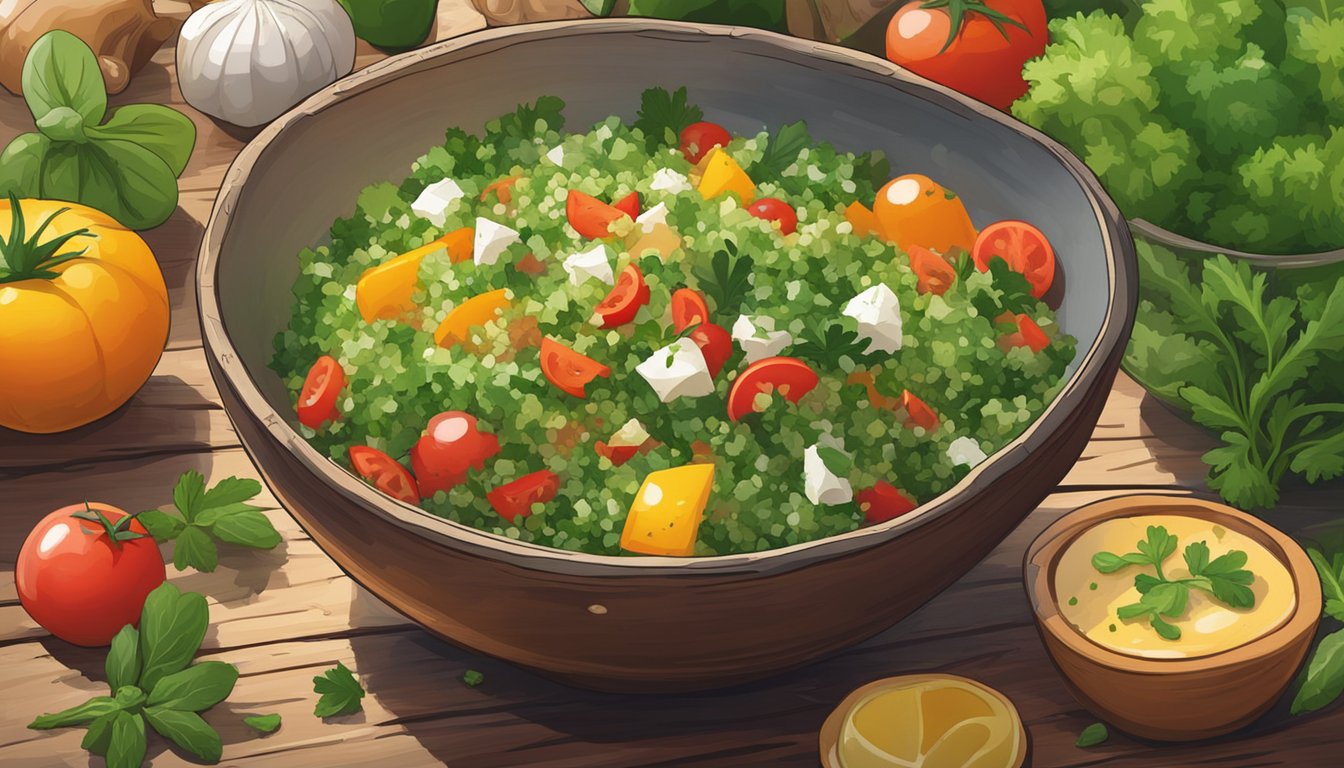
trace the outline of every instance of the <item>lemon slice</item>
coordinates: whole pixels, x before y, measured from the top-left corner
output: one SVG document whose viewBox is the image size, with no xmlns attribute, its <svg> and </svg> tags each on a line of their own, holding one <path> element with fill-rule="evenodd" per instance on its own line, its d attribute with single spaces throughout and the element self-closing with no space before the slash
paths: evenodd
<svg viewBox="0 0 1344 768">
<path fill-rule="evenodd" d="M 836 768 L 1018 768 L 1025 758 L 1025 734 L 1018 713 L 1010 701 L 998 692 L 972 680 L 948 675 L 913 675 L 877 681 L 852 693 L 831 716 L 822 732 L 823 763 Z"/>
</svg>

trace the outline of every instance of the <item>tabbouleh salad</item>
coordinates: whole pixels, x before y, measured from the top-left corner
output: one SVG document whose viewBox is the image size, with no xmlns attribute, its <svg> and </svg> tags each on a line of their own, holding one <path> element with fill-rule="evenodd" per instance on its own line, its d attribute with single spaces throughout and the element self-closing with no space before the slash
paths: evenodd
<svg viewBox="0 0 1344 768">
<path fill-rule="evenodd" d="M 611 117 L 580 133 L 564 133 L 563 102 L 547 96 L 489 123 L 482 138 L 452 128 L 399 185 L 375 184 L 361 192 L 354 215 L 333 223 L 329 244 L 302 251 L 292 321 L 276 340 L 274 367 L 296 398 L 299 429 L 313 445 L 387 494 L 484 531 L 560 549 L 599 554 L 702 556 L 759 551 L 827 537 L 900 517 L 942 492 L 1035 420 L 1057 393 L 1076 348 L 1042 300 L 1055 275 L 1055 255 L 1039 229 L 1015 220 L 975 229 L 958 195 L 919 174 L 892 177 L 879 153 L 853 155 L 813 141 L 801 122 L 749 136 L 731 136 L 678 92 L 650 89 L 633 124 Z"/>
</svg>

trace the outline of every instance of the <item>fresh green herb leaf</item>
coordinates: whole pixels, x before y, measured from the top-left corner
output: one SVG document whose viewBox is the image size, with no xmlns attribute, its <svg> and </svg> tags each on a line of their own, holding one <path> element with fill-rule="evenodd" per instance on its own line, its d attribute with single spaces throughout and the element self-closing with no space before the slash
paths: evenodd
<svg viewBox="0 0 1344 768">
<path fill-rule="evenodd" d="M 731 316 L 737 314 L 751 286 L 750 281 L 754 268 L 754 263 L 750 257 L 744 254 L 739 254 L 736 245 L 730 241 L 725 243 L 724 249 L 717 251 L 711 259 L 708 270 L 699 266 L 695 274 L 699 281 L 699 287 L 706 297 L 714 302 L 712 309 L 717 313 L 724 316 Z"/>
<path fill-rule="evenodd" d="M 882 355 L 867 352 L 871 342 L 860 338 L 852 320 L 829 321 L 824 319 L 817 321 L 805 321 L 805 328 L 791 354 L 824 369 L 838 368 L 844 358 L 849 358 L 856 366 L 876 362 Z"/>
<path fill-rule="evenodd" d="M 106 756 L 112 736 L 112 726 L 117 714 L 122 710 L 118 709 L 107 714 L 100 716 L 88 724 L 88 728 L 84 737 L 81 742 L 81 747 L 93 754 L 101 756 Z"/>
<path fill-rule="evenodd" d="M 698 107 L 688 103 L 687 90 L 684 86 L 671 93 L 658 87 L 645 90 L 641 97 L 641 106 L 632 127 L 641 131 L 645 137 L 648 149 L 651 153 L 661 146 L 678 146 L 680 133 L 688 126 L 703 119 L 703 112 Z"/>
<path fill-rule="evenodd" d="M 163 677 L 154 685 L 147 699 L 148 706 L 182 711 L 199 712 L 208 709 L 226 698 L 231 692 L 238 677 L 238 670 L 234 665 L 216 661 L 204 661 Z"/>
<path fill-rule="evenodd" d="M 223 479 L 204 492 L 201 501 L 201 509 L 208 509 L 218 508 L 247 501 L 261 493 L 262 489 L 261 483 L 255 479 L 230 476 Z"/>
<path fill-rule="evenodd" d="M 605 17 L 610 15 L 615 5 L 615 0 L 581 0 L 582 6 L 596 17 Z"/>
<path fill-rule="evenodd" d="M 89 724 L 97 718 L 120 711 L 120 707 L 112 697 L 106 696 L 97 696 L 75 707 L 56 713 L 38 716 L 27 728 L 41 730 Z"/>
<path fill-rule="evenodd" d="M 194 135 L 194 127 L 186 116 L 172 109 L 154 104 L 126 105 L 118 109 L 107 122 L 101 125 L 93 124 L 85 128 L 87 135 L 98 139 L 126 141 L 148 150 L 165 163 L 175 177 L 180 176 L 185 169 L 193 149 L 194 142 L 182 142 L 179 137 L 186 135 Z"/>
<path fill-rule="evenodd" d="M 174 504 L 182 517 L 159 511 L 146 511 L 139 516 L 146 528 L 159 541 L 177 540 L 173 561 L 179 571 L 191 566 L 201 572 L 211 572 L 218 566 L 218 554 L 215 541 L 261 549 L 272 549 L 283 540 L 260 506 L 244 503 L 261 492 L 261 484 L 255 480 L 232 477 L 226 478 L 207 490 L 202 475 L 190 470 L 182 476 L 174 490 Z"/>
<path fill-rule="evenodd" d="M 853 461 L 851 457 L 834 447 L 822 445 L 817 447 L 817 452 L 823 464 L 830 473 L 843 478 L 847 476 L 853 466 Z"/>
<path fill-rule="evenodd" d="M 271 733 L 277 730 L 281 724 L 281 715 L 277 714 L 267 714 L 265 715 L 258 715 L 246 716 L 243 720 L 246 725 L 262 733 Z"/>
<path fill-rule="evenodd" d="M 469 669 L 464 672 L 463 677 L 463 682 L 467 685 L 473 687 L 478 686 L 484 682 L 484 674 L 478 671 Z"/>
<path fill-rule="evenodd" d="M 232 544 L 258 549 L 272 549 L 280 543 L 281 537 L 267 517 L 255 508 L 237 511 L 220 517 L 211 527 L 211 531 L 219 540 Z"/>
<path fill-rule="evenodd" d="M 162 736 L 189 753 L 208 763 L 217 763 L 222 755 L 222 742 L 219 734 L 194 711 L 181 711 L 163 706 L 157 707 L 151 706 L 144 709 L 144 715 L 150 726 Z"/>
<path fill-rule="evenodd" d="M 1320 548 L 1308 546 L 1307 551 L 1319 575 L 1325 599 L 1324 613 L 1338 621 L 1344 622 L 1344 551 L 1336 552 L 1332 556 L 1328 556 Z"/>
<path fill-rule="evenodd" d="M 365 691 L 348 668 L 339 661 L 335 667 L 313 678 L 314 692 L 321 695 L 314 711 L 315 716 L 322 718 L 353 713 L 362 710 L 361 700 L 365 695 Z"/>
<path fill-rule="evenodd" d="M 1307 665 L 1304 682 L 1295 695 L 1290 712 L 1295 715 L 1318 710 L 1335 701 L 1344 691 L 1344 629 L 1328 635 L 1322 639 Z"/>
<path fill-rule="evenodd" d="M 141 672 L 139 633 L 135 627 L 126 624 L 113 638 L 105 664 L 105 670 L 109 686 L 114 691 L 124 686 L 133 685 L 138 682 Z"/>
<path fill-rule="evenodd" d="M 629 15 L 650 17 L 704 23 L 749 26 L 782 32 L 787 32 L 785 0 L 630 0 Z"/>
<path fill-rule="evenodd" d="M 179 479 L 173 490 L 173 504 L 186 522 L 191 523 L 199 510 L 205 491 L 205 481 L 202 474 L 194 470 L 188 470 Z"/>
<path fill-rule="evenodd" d="M 1156 633 L 1164 639 L 1171 641 L 1179 640 L 1181 636 L 1181 630 L 1177 627 L 1165 621 L 1155 614 L 1150 617 L 1150 624 Z"/>
<path fill-rule="evenodd" d="M 21 81 L 24 97 L 35 119 L 39 120 L 52 111 L 61 108 L 69 108 L 75 111 L 84 122 L 95 125 L 103 120 L 107 105 L 107 95 L 101 70 L 88 46 L 76 36 L 63 30 L 56 30 L 40 37 L 28 52 L 22 68 Z"/>
<path fill-rule="evenodd" d="M 192 525 L 185 528 L 177 538 L 173 559 L 174 566 L 180 571 L 189 567 L 201 572 L 213 572 L 218 564 L 218 554 L 216 545 L 203 528 Z"/>
<path fill-rule="evenodd" d="M 764 180 L 776 180 L 784 175 L 785 170 L 796 161 L 801 151 L 814 143 L 804 122 L 781 125 L 770 138 L 761 159 L 752 165 L 753 176 L 757 182 Z"/>
<path fill-rule="evenodd" d="M 1102 722 L 1097 722 L 1089 725 L 1083 729 L 1076 742 L 1076 746 L 1080 748 L 1085 748 L 1098 745 L 1108 740 L 1109 734 L 1107 727 Z"/>
<path fill-rule="evenodd" d="M 156 541 L 163 542 L 169 541 L 178 537 L 186 525 L 182 519 L 174 515 L 170 515 L 158 510 L 147 510 L 136 515 L 136 518 Z"/>
<path fill-rule="evenodd" d="M 114 717 L 111 727 L 111 735 L 106 756 L 106 768 L 139 768 L 143 763 L 146 751 L 145 721 L 141 714 L 119 711 Z"/>
<path fill-rule="evenodd" d="M 204 597 L 196 593 L 183 593 L 166 581 L 147 596 L 141 616 L 140 629 L 140 652 L 142 667 L 139 684 L 142 689 L 153 690 L 161 678 L 186 668 L 200 646 L 208 625 L 208 608 Z"/>
</svg>

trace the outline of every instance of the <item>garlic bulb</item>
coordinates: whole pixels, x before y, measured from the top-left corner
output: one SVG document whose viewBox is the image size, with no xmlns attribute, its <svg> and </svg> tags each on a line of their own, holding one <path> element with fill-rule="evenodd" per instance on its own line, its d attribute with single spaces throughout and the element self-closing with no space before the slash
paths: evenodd
<svg viewBox="0 0 1344 768">
<path fill-rule="evenodd" d="M 355 62 L 355 37 L 352 22 L 337 0 L 221 0 L 194 11 L 182 27 L 177 48 L 177 67 L 182 95 L 190 105 L 207 114 L 241 126 L 254 126 L 269 122 L 315 92 L 350 72 Z"/>
</svg>

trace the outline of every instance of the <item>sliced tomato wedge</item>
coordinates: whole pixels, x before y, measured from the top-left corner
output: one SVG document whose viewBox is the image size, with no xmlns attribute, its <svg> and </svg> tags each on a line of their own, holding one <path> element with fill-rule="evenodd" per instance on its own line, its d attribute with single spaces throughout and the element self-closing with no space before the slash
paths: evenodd
<svg viewBox="0 0 1344 768">
<path fill-rule="evenodd" d="M 872 487 L 856 493 L 856 500 L 868 524 L 878 524 L 905 515 L 917 508 L 917 502 L 905 492 L 884 481 L 879 481 Z"/>
<path fill-rule="evenodd" d="M 345 374 L 339 363 L 332 356 L 322 355 L 313 365 L 307 375 L 301 390 L 296 409 L 300 423 L 315 430 L 338 417 L 337 400 L 347 381 Z"/>
<path fill-rule="evenodd" d="M 386 453 L 369 446 L 351 446 L 348 452 L 351 463 L 356 472 L 380 491 L 394 498 L 412 504 L 417 504 L 422 500 L 416 480 L 404 466 Z"/>
<path fill-rule="evenodd" d="M 639 195 L 637 191 L 633 191 L 620 200 L 614 203 L 612 207 L 626 214 L 633 219 L 637 218 L 640 214 L 641 208 Z"/>
<path fill-rule="evenodd" d="M 595 442 L 594 447 L 595 452 L 600 456 L 606 458 L 611 461 L 614 466 L 620 466 L 632 459 L 639 451 L 639 446 L 614 446 L 604 441 L 599 440 Z"/>
<path fill-rule="evenodd" d="M 709 320 L 710 314 L 706 301 L 699 292 L 689 288 L 679 288 L 671 296 L 671 314 L 675 332 L 680 333 L 692 326 Z"/>
<path fill-rule="evenodd" d="M 732 354 L 733 346 L 731 335 L 726 329 L 714 323 L 704 322 L 696 326 L 688 336 L 700 349 L 712 378 L 716 378 Z"/>
<path fill-rule="evenodd" d="M 578 190 L 570 190 L 567 197 L 566 208 L 568 223 L 582 236 L 589 239 L 602 239 L 610 236 L 609 225 L 629 214 Z"/>
<path fill-rule="evenodd" d="M 980 232 L 974 243 L 972 250 L 973 261 L 980 271 L 988 271 L 990 262 L 995 258 L 1002 258 L 1011 269 L 1024 275 L 1031 284 L 1033 296 L 1038 299 L 1045 295 L 1053 283 L 1056 267 L 1056 258 L 1052 246 L 1041 231 L 1027 222 L 1016 220 L 1003 220 L 990 225 Z"/>
<path fill-rule="evenodd" d="M 731 142 L 731 136 L 726 129 L 715 123 L 704 121 L 693 123 L 682 130 L 679 137 L 680 149 L 687 160 L 693 164 L 699 163 L 713 148 L 721 146 L 725 147 Z"/>
<path fill-rule="evenodd" d="M 798 219 L 795 209 L 783 201 L 776 198 L 760 198 L 747 207 L 747 211 L 754 217 L 771 222 L 777 225 L 781 235 L 789 235 L 796 232 Z"/>
<path fill-rule="evenodd" d="M 543 373 L 550 382 L 563 391 L 576 397 L 585 398 L 585 385 L 599 376 L 605 378 L 610 377 L 610 368 L 547 337 L 542 340 L 540 350 L 540 361 Z"/>
<path fill-rule="evenodd" d="M 919 246 L 910 246 L 907 250 L 910 264 L 918 279 L 917 289 L 920 293 L 942 295 L 952 286 L 956 279 L 956 272 L 953 266 L 940 256 L 926 248 Z"/>
<path fill-rule="evenodd" d="M 937 413 L 921 399 L 907 389 L 903 391 L 899 404 L 900 409 L 905 412 L 905 424 L 907 428 L 919 427 L 930 432 L 937 428 L 939 421 Z"/>
<path fill-rule="evenodd" d="M 1001 323 L 1011 323 L 1015 325 L 1017 330 L 1004 335 L 999 340 L 1000 346 L 1006 350 L 1015 347 L 1027 347 L 1034 353 L 1038 353 L 1049 346 L 1050 340 L 1048 336 L 1030 316 L 1023 314 L 1004 313 L 995 321 Z"/>
<path fill-rule="evenodd" d="M 556 474 L 548 470 L 541 470 L 524 476 L 489 491 L 486 495 L 490 504 L 500 516 L 512 523 L 516 523 L 518 518 L 530 516 L 533 511 L 533 504 L 546 503 L 554 499 L 558 492 L 560 480 Z"/>
<path fill-rule="evenodd" d="M 730 420 L 737 421 L 746 415 L 755 412 L 755 401 L 758 394 L 769 392 L 778 392 L 791 402 L 796 403 L 819 383 L 819 376 L 803 361 L 789 357 L 773 357 L 760 360 L 750 365 L 735 381 L 730 391 L 727 407 Z"/>
<path fill-rule="evenodd" d="M 650 290 L 646 284 L 642 271 L 632 262 L 622 270 L 609 294 L 596 306 L 596 313 L 602 319 L 601 328 L 611 328 L 626 324 L 634 320 L 640 308 L 650 302 Z"/>
</svg>

